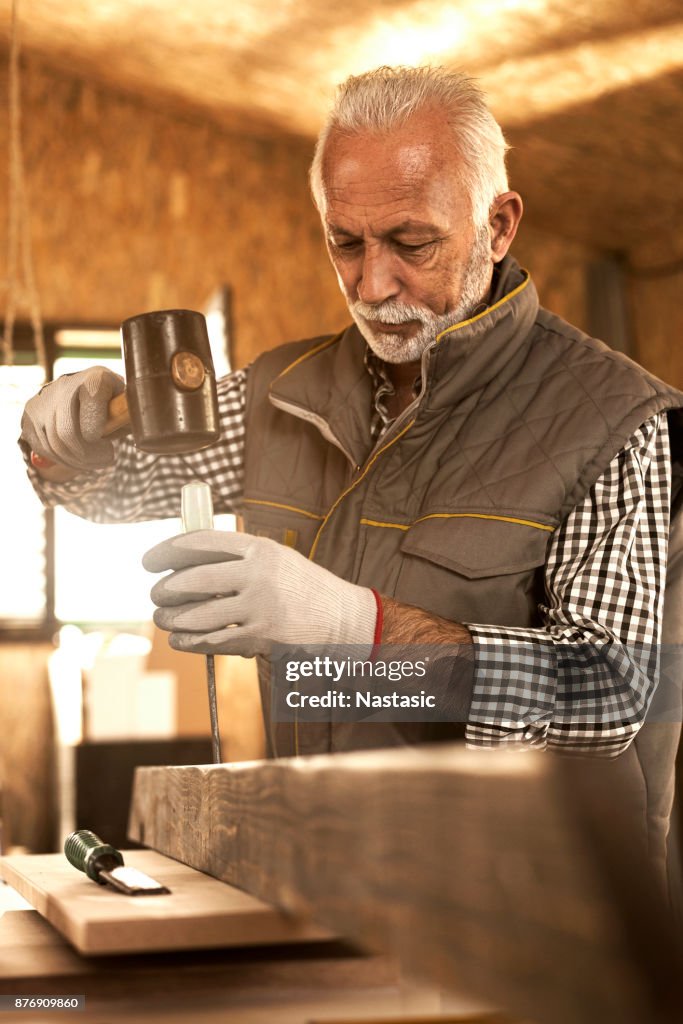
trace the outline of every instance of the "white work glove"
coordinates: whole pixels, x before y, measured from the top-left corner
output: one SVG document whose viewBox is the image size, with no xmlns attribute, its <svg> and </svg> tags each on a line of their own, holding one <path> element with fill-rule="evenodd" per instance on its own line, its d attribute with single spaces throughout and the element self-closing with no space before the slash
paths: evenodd
<svg viewBox="0 0 683 1024">
<path fill-rule="evenodd" d="M 86 370 L 60 377 L 47 385 L 27 403 L 21 420 L 22 439 L 38 454 L 60 464 L 79 470 L 89 470 L 113 464 L 115 455 L 112 441 L 102 438 L 102 431 L 108 418 L 108 405 L 111 398 L 125 390 L 125 383 L 122 377 L 101 366 L 96 366 Z"/>
<path fill-rule="evenodd" d="M 199 530 L 165 540 L 143 555 L 143 566 L 151 572 L 176 570 L 153 586 L 151 598 L 159 606 L 153 615 L 156 625 L 171 632 L 170 645 L 178 650 L 211 654 L 239 654 L 247 657 L 270 652 L 272 644 L 305 645 L 364 644 L 368 656 L 373 645 L 377 608 L 372 590 L 346 582 L 292 549 L 264 537 L 214 530 Z"/>
</svg>

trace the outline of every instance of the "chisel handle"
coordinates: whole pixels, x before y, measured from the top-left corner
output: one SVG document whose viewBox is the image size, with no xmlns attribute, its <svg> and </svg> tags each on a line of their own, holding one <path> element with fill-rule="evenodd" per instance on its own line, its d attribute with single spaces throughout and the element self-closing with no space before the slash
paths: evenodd
<svg viewBox="0 0 683 1024">
<path fill-rule="evenodd" d="M 123 855 L 117 849 L 105 843 L 93 832 L 88 830 L 80 830 L 70 834 L 65 841 L 64 851 L 68 861 L 76 868 L 84 873 L 92 880 L 99 883 L 101 871 L 124 865 Z"/>
<path fill-rule="evenodd" d="M 183 486 L 181 492 L 181 514 L 183 531 L 187 533 L 199 530 L 213 529 L 213 509 L 211 489 L 208 483 L 195 481 Z"/>
</svg>

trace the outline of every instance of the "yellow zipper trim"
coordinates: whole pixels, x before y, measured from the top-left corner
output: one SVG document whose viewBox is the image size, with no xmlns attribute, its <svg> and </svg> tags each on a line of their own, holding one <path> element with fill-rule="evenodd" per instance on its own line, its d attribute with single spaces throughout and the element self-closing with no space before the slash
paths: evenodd
<svg viewBox="0 0 683 1024">
<path fill-rule="evenodd" d="M 514 517 L 475 513 L 432 513 L 419 518 L 412 523 L 406 525 L 372 520 L 362 517 L 359 524 L 376 527 L 391 528 L 407 531 L 418 523 L 429 519 L 440 518 L 468 518 L 500 521 L 523 525 L 549 532 L 554 532 L 555 527 L 549 525 Z"/>
<path fill-rule="evenodd" d="M 403 436 L 411 428 L 416 419 L 412 419 L 406 425 L 395 437 L 375 453 L 366 465 L 363 471 L 351 484 L 336 500 L 326 515 L 316 535 L 308 557 L 313 559 L 319 539 L 329 519 L 344 498 L 362 481 L 379 457 Z"/>
<path fill-rule="evenodd" d="M 321 535 L 329 519 L 341 502 L 364 478 L 380 456 L 406 433 L 415 422 L 414 417 L 390 442 L 378 451 L 366 465 L 362 473 L 337 499 L 324 518 L 314 540 L 308 558 L 313 559 Z M 475 322 L 482 317 L 487 315 L 515 297 L 529 284 L 531 279 L 529 274 L 526 279 L 511 292 L 504 296 L 496 303 L 476 316 L 461 322 L 443 331 L 437 337 L 437 343 L 447 334 Z M 340 332 L 337 336 L 328 340 L 297 359 L 279 375 L 281 377 L 300 362 L 336 341 L 344 332 Z M 538 528 L 552 531 L 553 528 L 538 524 L 528 523 Z M 510 519 L 510 521 L 523 523 L 523 520 Z M 490 517 L 482 516 L 482 518 L 503 518 L 501 517 Z M 385 524 L 390 526 L 395 524 Z"/>
<path fill-rule="evenodd" d="M 447 328 L 435 338 L 438 343 L 445 335 L 460 329 L 488 315 L 522 292 L 530 283 L 530 276 L 527 271 L 527 278 L 512 291 L 504 296 L 496 303 L 475 316 Z M 299 357 L 284 369 L 274 380 L 277 380 L 284 376 L 300 363 L 328 347 L 339 340 L 345 332 L 342 330 L 332 337 L 324 341 Z"/>
<path fill-rule="evenodd" d="M 446 329 L 437 336 L 436 341 L 439 342 L 446 335 L 456 331 L 488 315 L 522 292 L 528 285 L 531 279 L 527 271 L 527 276 L 525 280 L 512 291 L 504 296 L 496 303 L 475 316 L 460 322 Z"/>
<path fill-rule="evenodd" d="M 270 386 L 294 369 L 297 365 L 333 344 L 339 340 L 344 332 L 342 331 L 311 349 L 300 356 L 285 368 L 273 381 Z"/>
<path fill-rule="evenodd" d="M 253 499 L 245 499 L 245 504 L 264 506 L 281 509 L 294 512 L 315 520 L 322 520 L 324 516 L 311 513 L 299 508 L 285 504 L 263 500 Z"/>
<path fill-rule="evenodd" d="M 437 343 L 446 335 L 473 323 L 497 309 L 513 298 L 526 288 L 532 279 L 527 275 L 526 279 L 511 292 L 504 296 L 496 303 L 475 316 L 460 322 L 446 329 L 436 337 Z M 331 338 L 324 341 L 299 357 L 286 367 L 275 379 L 273 383 L 287 374 L 299 364 L 338 341 L 345 331 L 340 331 Z"/>
</svg>

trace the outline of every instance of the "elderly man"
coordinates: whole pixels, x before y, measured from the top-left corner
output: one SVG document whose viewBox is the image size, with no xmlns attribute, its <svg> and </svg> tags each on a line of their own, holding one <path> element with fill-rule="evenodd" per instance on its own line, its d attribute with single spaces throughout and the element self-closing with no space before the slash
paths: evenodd
<svg viewBox="0 0 683 1024">
<path fill-rule="evenodd" d="M 627 748 L 644 720 L 654 685 L 654 648 L 660 637 L 671 489 L 668 413 L 683 404 L 683 395 L 540 307 L 532 281 L 508 253 L 522 215 L 522 198 L 508 188 L 503 134 L 471 79 L 437 69 L 380 69 L 345 82 L 318 141 L 310 177 L 330 256 L 354 323 L 340 334 L 281 345 L 218 383 L 223 438 L 209 449 L 183 458 L 141 453 L 127 440 L 100 440 L 107 401 L 123 384 L 106 370 L 94 369 L 51 384 L 27 404 L 22 445 L 74 469 L 79 475 L 62 486 L 32 473 L 41 498 L 96 520 L 130 520 L 178 515 L 178 485 L 197 477 L 211 482 L 217 510 L 241 513 L 246 533 L 198 532 L 163 542 L 145 556 L 151 571 L 174 570 L 154 586 L 155 620 L 178 650 L 268 656 L 276 644 L 318 647 L 352 643 L 366 654 L 378 643 L 452 644 L 456 662 L 473 668 L 450 677 L 451 718 L 463 721 L 474 744 L 522 743 L 617 755 Z M 435 731 L 346 722 L 301 732 L 295 725 L 269 728 L 271 754 L 338 749 L 432 737 Z"/>
</svg>

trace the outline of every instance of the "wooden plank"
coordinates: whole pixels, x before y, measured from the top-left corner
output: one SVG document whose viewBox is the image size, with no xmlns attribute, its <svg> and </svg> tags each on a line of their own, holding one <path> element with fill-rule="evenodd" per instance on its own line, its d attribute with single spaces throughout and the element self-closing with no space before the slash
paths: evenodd
<svg viewBox="0 0 683 1024">
<path fill-rule="evenodd" d="M 293 912 L 312 914 L 319 922 L 367 947 L 395 952 L 407 969 L 457 990 L 484 995 L 519 1015 L 554 1024 L 639 1024 L 663 1020 L 676 982 L 675 949 L 664 908 L 638 851 L 628 814 L 616 813 L 628 805 L 629 793 L 611 762 L 570 761 L 546 755 L 495 753 L 442 746 L 232 765 L 137 770 L 130 824 L 130 836 Z"/>
<path fill-rule="evenodd" d="M 77 871 L 59 854 L 35 856 L 17 855 L 0 859 L 0 875 L 10 884 L 83 954 L 94 955 L 287 943 L 330 938 L 329 932 L 294 918 L 250 895 L 192 868 L 149 850 L 125 851 L 125 864 L 139 869 L 170 887 L 171 895 L 128 897 L 96 884 Z"/>
<path fill-rule="evenodd" d="M 358 952 L 337 942 L 320 942 L 277 946 L 170 952 L 142 955 L 85 957 L 77 954 L 55 929 L 34 910 L 9 912 L 0 917 L 0 995 L 23 994 L 54 996 L 76 993 L 85 995 L 86 1009 L 83 1020 L 132 1024 L 186 1024 L 226 1024 L 308 1024 L 312 1017 L 337 1018 L 377 1015 L 380 1020 L 394 1013 L 400 1021 L 406 1013 L 432 1010 L 439 994 L 405 989 L 394 963 L 383 957 L 361 957 Z M 55 1016 L 48 1012 L 41 1019 L 47 1022 Z"/>
</svg>

